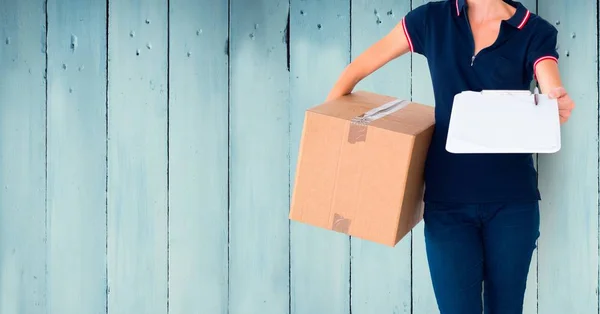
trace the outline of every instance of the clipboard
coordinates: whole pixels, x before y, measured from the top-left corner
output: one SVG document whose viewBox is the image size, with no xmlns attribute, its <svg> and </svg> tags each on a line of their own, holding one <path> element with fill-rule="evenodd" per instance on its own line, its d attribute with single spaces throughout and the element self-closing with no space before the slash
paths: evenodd
<svg viewBox="0 0 600 314">
<path fill-rule="evenodd" d="M 525 90 L 485 90 L 480 92 L 466 91 L 455 95 L 449 125 L 446 146 L 448 152 L 457 154 L 474 153 L 555 153 L 561 149 L 561 133 L 557 99 L 550 99 L 546 94 L 537 94 L 537 88 L 535 93 Z"/>
</svg>

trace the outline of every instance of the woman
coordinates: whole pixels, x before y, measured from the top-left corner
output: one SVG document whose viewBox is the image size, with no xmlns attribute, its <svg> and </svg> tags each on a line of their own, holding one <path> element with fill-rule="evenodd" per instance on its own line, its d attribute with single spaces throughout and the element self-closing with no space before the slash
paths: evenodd
<svg viewBox="0 0 600 314">
<path fill-rule="evenodd" d="M 525 8 L 522 4 L 509 0 L 448 0 L 427 3 L 409 12 L 391 32 L 355 59 L 345 70 L 329 94 L 328 100 L 350 93 L 357 83 L 391 60 L 409 52 L 419 53 L 427 58 L 434 90 L 436 126 L 427 158 L 425 174 L 426 183 L 424 220 L 426 248 L 434 290 L 441 314 L 480 314 L 485 307 L 485 313 L 504 314 L 521 313 L 529 266 L 539 233 L 539 194 L 536 175 L 531 154 L 452 154 L 444 150 L 453 98 L 462 91 L 492 89 L 529 89 L 532 79 L 536 78 L 542 92 L 558 100 L 561 124 L 566 122 L 574 106 L 573 102 L 561 85 L 556 48 L 558 31 L 549 23 Z M 482 303 L 482 281 L 484 285 L 484 295 Z"/>
</svg>

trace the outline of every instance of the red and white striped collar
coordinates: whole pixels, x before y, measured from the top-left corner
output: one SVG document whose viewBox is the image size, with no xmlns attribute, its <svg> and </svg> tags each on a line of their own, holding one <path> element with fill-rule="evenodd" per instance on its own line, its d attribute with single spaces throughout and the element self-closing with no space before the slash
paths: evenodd
<svg viewBox="0 0 600 314">
<path fill-rule="evenodd" d="M 527 23 L 531 16 L 531 12 L 527 9 L 519 2 L 514 1 L 510 0 L 502 0 L 516 8 L 516 12 L 510 19 L 506 20 L 507 23 L 517 28 L 518 29 L 522 29 Z M 448 0 L 454 2 L 456 11 L 455 12 L 458 17 L 465 12 L 465 8 L 467 4 L 465 0 Z"/>
</svg>

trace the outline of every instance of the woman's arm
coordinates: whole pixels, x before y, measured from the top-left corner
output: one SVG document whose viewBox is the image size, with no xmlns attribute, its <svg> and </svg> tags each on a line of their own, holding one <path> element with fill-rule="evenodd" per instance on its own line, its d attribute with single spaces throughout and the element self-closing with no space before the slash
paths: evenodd
<svg viewBox="0 0 600 314">
<path fill-rule="evenodd" d="M 384 37 L 371 46 L 350 63 L 345 69 L 328 95 L 327 100 L 334 99 L 347 94 L 351 93 L 355 86 L 362 80 L 390 61 L 406 53 L 410 50 L 409 43 L 404 33 L 403 23 L 400 22 Z"/>
<path fill-rule="evenodd" d="M 536 64 L 534 69 L 538 83 L 542 93 L 550 95 L 549 97 L 557 99 L 558 103 L 560 120 L 561 124 L 566 122 L 568 120 L 575 105 L 573 101 L 562 85 L 559 69 L 556 60 L 552 59 L 546 59 Z"/>
</svg>

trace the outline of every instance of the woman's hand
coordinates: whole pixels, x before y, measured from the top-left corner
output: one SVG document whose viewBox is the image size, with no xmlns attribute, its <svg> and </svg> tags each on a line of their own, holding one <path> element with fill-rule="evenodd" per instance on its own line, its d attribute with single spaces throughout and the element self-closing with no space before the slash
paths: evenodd
<svg viewBox="0 0 600 314">
<path fill-rule="evenodd" d="M 535 69 L 537 80 L 543 93 L 548 94 L 550 98 L 557 99 L 559 110 L 559 115 L 560 123 L 562 124 L 568 121 L 575 106 L 575 104 L 562 85 L 558 64 L 553 60 L 544 60 L 539 63 Z"/>
<path fill-rule="evenodd" d="M 568 121 L 572 111 L 574 109 L 575 105 L 573 101 L 566 91 L 564 87 L 557 87 L 550 90 L 549 97 L 552 99 L 557 99 L 559 111 L 560 123 L 562 124 Z"/>
</svg>

